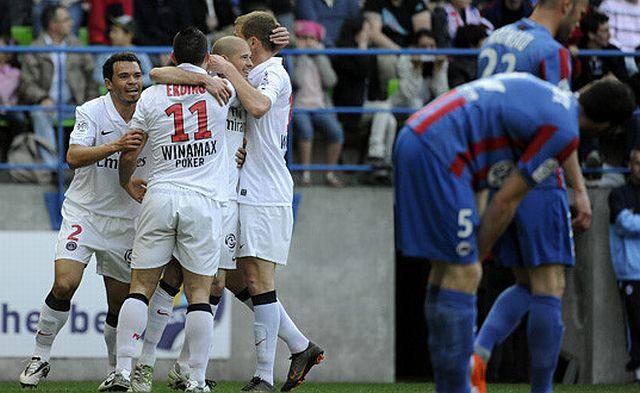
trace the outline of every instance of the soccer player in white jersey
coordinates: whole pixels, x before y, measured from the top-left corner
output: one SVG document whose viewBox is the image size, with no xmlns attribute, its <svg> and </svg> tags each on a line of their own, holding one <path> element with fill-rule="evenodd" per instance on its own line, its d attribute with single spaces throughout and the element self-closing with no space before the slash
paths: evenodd
<svg viewBox="0 0 640 393">
<path fill-rule="evenodd" d="M 19 379 L 22 387 L 36 387 L 41 379 L 47 376 L 50 368 L 49 359 L 53 342 L 67 320 L 73 296 L 81 281 L 84 270 L 93 254 L 96 258 L 98 274 L 103 276 L 107 294 L 108 306 L 104 334 L 110 365 L 115 368 L 115 344 L 119 310 L 129 290 L 130 274 L 130 257 L 134 234 L 134 217 L 138 215 L 139 204 L 132 200 L 118 184 L 118 156 L 121 152 L 139 148 L 142 143 L 142 134 L 127 131 L 142 89 L 142 75 L 138 58 L 132 53 L 119 53 L 110 57 L 103 66 L 103 74 L 108 93 L 84 104 L 76 109 L 75 126 L 71 134 L 67 160 L 71 168 L 77 169 L 62 207 L 63 218 L 56 247 L 54 284 L 41 310 L 33 355 Z M 149 160 L 144 151 L 138 158 L 135 186 L 142 186 Z M 102 384 L 100 390 L 109 387 Z"/>
<path fill-rule="evenodd" d="M 209 295 L 213 279 L 218 267 L 222 241 L 222 213 L 224 204 L 228 201 L 228 159 L 224 132 L 229 106 L 220 106 L 204 87 L 183 85 L 156 85 L 149 88 L 142 94 L 130 127 L 143 131 L 151 148 L 153 167 L 138 222 L 132 255 L 132 276 L 130 292 L 121 309 L 117 337 L 117 361 L 115 379 L 119 386 L 127 389 L 137 344 L 147 324 L 148 300 L 155 290 L 164 267 L 174 256 L 180 261 L 188 303 L 185 332 L 190 354 L 189 365 L 191 372 L 185 391 L 201 392 L 209 390 L 204 378 L 212 339 L 213 317 L 209 303 Z M 196 28 L 190 27 L 179 32 L 174 39 L 172 56 L 180 68 L 205 74 L 208 57 L 206 36 Z M 121 185 L 128 189 L 139 149 L 122 155 L 119 168 Z"/>
<path fill-rule="evenodd" d="M 229 62 L 218 56 L 213 55 L 210 64 L 215 70 L 229 79 L 236 89 L 239 98 L 248 113 L 246 134 L 248 154 L 240 175 L 238 198 L 241 231 L 238 247 L 238 265 L 243 273 L 253 303 L 255 319 L 254 328 L 257 358 L 257 365 L 254 377 L 242 391 L 273 391 L 273 368 L 281 309 L 277 299 L 275 287 L 275 265 L 286 265 L 293 227 L 292 201 L 293 197 L 293 182 L 284 158 L 287 147 L 287 132 L 292 110 L 291 105 L 292 91 L 290 79 L 282 64 L 282 59 L 273 57 L 277 49 L 269 40 L 269 34 L 278 23 L 273 16 L 265 12 L 253 12 L 237 18 L 235 35 L 247 41 L 251 50 L 254 67 L 249 74 L 248 81 Z M 322 360 L 324 352 L 315 344 L 308 342 L 306 348 L 293 355 L 289 376 L 282 390 L 287 391 L 298 385 L 312 366 Z"/>
<path fill-rule="evenodd" d="M 145 333 L 145 339 L 141 355 L 135 368 L 132 384 L 148 387 L 151 391 L 151 376 L 156 358 L 156 347 L 169 318 L 173 305 L 174 294 L 181 283 L 180 273 L 172 266 L 165 270 L 160 289 L 156 290 L 150 301 L 149 321 Z M 247 306 L 253 309 L 249 293 L 241 273 L 235 269 L 235 262 L 239 225 L 237 213 L 237 190 L 238 172 L 232 159 L 230 170 L 230 178 L 229 189 L 231 202 L 225 210 L 223 229 L 225 236 L 223 249 L 227 252 L 222 254 L 219 270 L 213 285 L 210 300 L 214 311 L 221 298 L 224 287 L 228 289 Z M 297 387 L 304 377 L 306 362 L 301 362 L 300 353 L 311 353 L 303 351 L 309 347 L 309 341 L 300 331 L 288 315 L 279 301 L 280 310 L 280 325 L 278 335 L 287 345 L 293 356 L 290 386 Z M 237 37 L 223 37 L 215 42 L 212 52 L 226 59 L 246 78 L 253 66 L 251 60 L 251 52 L 246 41 Z M 230 156 L 243 144 L 244 131 L 246 127 L 246 111 L 237 98 L 230 103 L 230 109 L 227 120 L 227 145 Z M 163 67 L 152 70 L 151 76 L 155 83 L 167 83 L 171 82 L 183 84 L 202 85 L 209 84 L 209 76 L 185 71 L 175 67 Z M 187 361 L 188 357 L 188 346 L 184 346 L 177 363 L 169 370 L 169 385 L 177 389 L 183 386 L 189 373 Z M 148 371 L 137 373 L 138 369 Z"/>
</svg>

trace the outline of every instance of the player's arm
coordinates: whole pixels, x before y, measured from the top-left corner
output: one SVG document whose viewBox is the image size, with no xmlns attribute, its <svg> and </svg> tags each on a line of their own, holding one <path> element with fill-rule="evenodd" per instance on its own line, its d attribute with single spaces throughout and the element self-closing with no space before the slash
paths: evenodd
<svg viewBox="0 0 640 393">
<path fill-rule="evenodd" d="M 591 224 L 592 214 L 590 201 L 579 164 L 577 151 L 574 151 L 566 160 L 563 165 L 568 183 L 574 189 L 574 206 L 576 214 L 572 221 L 573 227 L 578 230 L 588 230 Z"/>
<path fill-rule="evenodd" d="M 269 97 L 251 85 L 237 69 L 230 63 L 222 57 L 217 55 L 212 55 L 209 60 L 211 68 L 217 72 L 224 75 L 229 80 L 236 90 L 237 97 L 249 114 L 255 118 L 260 118 L 266 114 L 271 108 L 272 102 Z"/>
<path fill-rule="evenodd" d="M 116 141 L 98 146 L 85 146 L 78 144 L 70 144 L 67 154 L 67 161 L 71 169 L 76 169 L 82 167 L 91 165 L 117 152 L 121 152 L 136 149 L 142 145 L 142 135 L 140 132 L 130 131 Z"/>
<path fill-rule="evenodd" d="M 141 203 L 146 191 L 146 182 L 143 180 L 132 176 L 137 166 L 137 158 L 144 147 L 148 139 L 148 135 L 139 129 L 135 129 L 130 132 L 136 132 L 142 136 L 142 143 L 138 148 L 125 151 L 121 153 L 118 167 L 119 171 L 119 180 L 120 184 L 131 197 L 138 202 Z"/>
<path fill-rule="evenodd" d="M 215 78 L 208 75 L 183 70 L 177 67 L 170 66 L 158 67 L 152 69 L 149 74 L 152 81 L 157 84 L 171 84 L 194 85 L 205 87 L 210 94 L 214 97 L 221 106 L 226 105 L 230 100 L 232 93 L 224 82 L 219 78 Z"/>
<path fill-rule="evenodd" d="M 482 216 L 477 238 L 479 253 L 479 259 L 482 260 L 486 257 L 499 237 L 504 231 L 512 220 L 518 206 L 529 190 L 529 185 L 520 171 L 514 170 L 507 178 L 498 192 L 492 198 Z"/>
<path fill-rule="evenodd" d="M 539 73 L 538 77 L 555 85 L 564 90 L 570 90 L 571 74 L 571 58 L 569 50 L 563 47 L 558 48 L 553 47 L 546 55 L 539 65 Z"/>
</svg>

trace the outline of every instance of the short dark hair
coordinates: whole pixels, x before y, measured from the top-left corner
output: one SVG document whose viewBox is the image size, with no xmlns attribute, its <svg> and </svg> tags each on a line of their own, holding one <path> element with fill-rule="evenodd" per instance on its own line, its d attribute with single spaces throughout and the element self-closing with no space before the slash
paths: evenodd
<svg viewBox="0 0 640 393">
<path fill-rule="evenodd" d="M 193 26 L 190 26 L 177 33 L 173 40 L 173 53 L 176 63 L 176 64 L 189 63 L 195 65 L 199 65 L 203 62 L 208 51 L 208 41 L 205 35 L 200 30 Z"/>
<path fill-rule="evenodd" d="M 272 52 L 276 50 L 276 46 L 269 38 L 273 30 L 278 27 L 278 23 L 274 16 L 264 11 L 256 11 L 243 15 L 236 20 L 236 23 L 241 25 L 241 33 L 244 38 L 248 39 L 252 37 L 256 37 L 260 41 L 264 48 L 269 50 Z"/>
<path fill-rule="evenodd" d="M 630 88 L 625 84 L 613 78 L 603 78 L 588 86 L 580 95 L 578 99 L 584 113 L 590 120 L 599 123 L 604 123 L 609 122 L 611 126 L 617 126 L 623 124 L 631 117 L 636 106 L 634 95 Z"/>
<path fill-rule="evenodd" d="M 45 32 L 48 28 L 50 23 L 55 19 L 56 13 L 58 9 L 65 9 L 67 8 L 61 5 L 47 5 L 43 10 L 41 16 L 41 20 L 42 28 Z"/>
<path fill-rule="evenodd" d="M 435 40 L 435 36 L 433 32 L 432 31 L 428 29 L 424 28 L 420 29 L 414 33 L 412 39 L 414 44 L 417 44 L 420 39 L 424 36 L 431 38 Z"/>
<path fill-rule="evenodd" d="M 472 48 L 477 46 L 482 39 L 488 37 L 487 29 L 486 26 L 478 24 L 468 24 L 470 25 L 465 25 L 458 28 L 455 37 L 453 41 L 453 47 L 458 48 Z"/>
<path fill-rule="evenodd" d="M 584 37 L 588 40 L 588 33 L 596 33 L 600 25 L 609 21 L 608 16 L 592 9 L 582 20 L 580 23 L 580 29 Z"/>
<path fill-rule="evenodd" d="M 118 62 L 136 62 L 141 68 L 141 64 L 139 58 L 134 54 L 130 52 L 121 52 L 113 55 L 109 57 L 103 65 L 102 69 L 103 79 L 107 79 L 111 81 L 113 76 L 114 70 L 114 64 Z"/>
</svg>

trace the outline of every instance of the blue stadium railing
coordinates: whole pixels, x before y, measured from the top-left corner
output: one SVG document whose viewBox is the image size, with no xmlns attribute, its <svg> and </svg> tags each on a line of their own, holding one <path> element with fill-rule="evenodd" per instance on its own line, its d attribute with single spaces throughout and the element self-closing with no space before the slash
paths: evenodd
<svg viewBox="0 0 640 393">
<path fill-rule="evenodd" d="M 64 170 L 68 168 L 65 161 L 64 136 L 64 129 L 63 122 L 65 115 L 75 110 L 75 106 L 57 104 L 54 108 L 36 105 L 0 106 L 0 111 L 56 111 L 57 122 L 58 161 L 56 165 L 46 164 L 22 164 L 0 163 L 0 170 L 23 169 L 35 169 L 57 171 L 57 204 L 59 208 L 64 196 Z M 285 49 L 280 53 L 287 61 L 289 70 L 293 69 L 291 65 L 291 56 L 308 54 L 343 55 L 433 55 L 460 56 L 477 56 L 479 52 L 474 49 L 403 49 L 399 50 L 381 49 L 374 49 L 364 50 L 348 48 L 331 48 L 329 49 Z M 159 54 L 166 54 L 171 52 L 171 47 L 106 47 L 100 46 L 55 48 L 30 46 L 5 46 L 0 48 L 0 53 L 87 53 L 96 54 L 129 51 L 136 53 Z M 319 171 L 370 171 L 374 168 L 369 165 L 301 165 L 293 163 L 293 138 L 289 137 L 288 160 L 290 171 L 312 170 Z M 396 108 L 382 109 L 355 107 L 335 107 L 324 109 L 294 109 L 294 113 L 356 113 L 389 112 L 397 114 L 411 114 L 416 110 L 409 108 Z M 581 50 L 578 56 L 625 57 L 640 57 L 640 52 L 631 53 L 607 50 Z M 613 168 L 598 171 L 622 173 L 627 172 L 627 168 Z M 63 79 L 64 67 L 58 69 L 60 79 Z M 61 98 L 62 92 L 60 88 L 57 96 Z M 636 116 L 640 115 L 637 111 Z"/>
</svg>

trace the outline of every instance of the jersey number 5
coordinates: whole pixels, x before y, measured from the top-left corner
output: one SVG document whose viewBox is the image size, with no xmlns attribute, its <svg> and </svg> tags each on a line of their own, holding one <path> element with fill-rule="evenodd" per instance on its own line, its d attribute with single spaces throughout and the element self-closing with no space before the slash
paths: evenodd
<svg viewBox="0 0 640 393">
<path fill-rule="evenodd" d="M 170 137 L 173 143 L 189 141 L 189 135 L 185 133 L 184 126 L 183 107 L 183 103 L 177 103 L 172 105 L 165 110 L 166 115 L 170 117 L 174 115 L 174 134 Z M 199 100 L 188 108 L 191 114 L 197 114 L 197 120 L 198 130 L 194 135 L 195 140 L 198 140 L 211 138 L 212 134 L 211 131 L 207 130 L 207 123 L 206 100 Z"/>
</svg>

